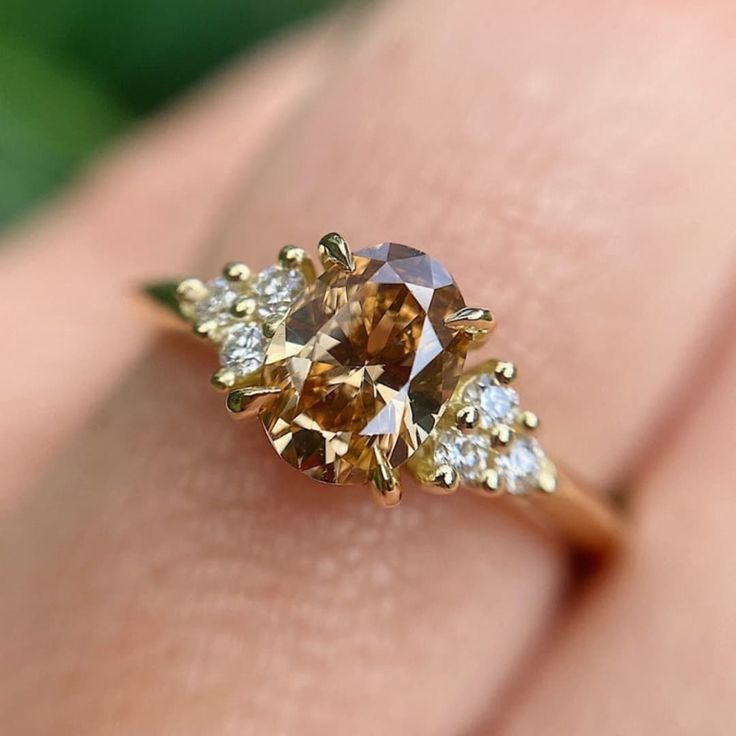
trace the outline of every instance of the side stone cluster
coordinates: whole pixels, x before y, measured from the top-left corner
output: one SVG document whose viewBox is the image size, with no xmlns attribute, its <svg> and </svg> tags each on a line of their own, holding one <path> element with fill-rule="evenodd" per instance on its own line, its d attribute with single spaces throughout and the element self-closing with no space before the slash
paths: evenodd
<svg viewBox="0 0 736 736">
<path fill-rule="evenodd" d="M 554 491 L 556 486 L 556 470 L 533 435 L 539 423 L 535 414 L 521 409 L 517 391 L 509 384 L 515 379 L 516 371 L 513 364 L 501 361 L 491 361 L 475 373 L 463 377 L 449 403 L 444 416 L 426 443 L 410 462 L 410 469 L 421 482 L 437 486 L 446 491 L 454 490 L 460 484 L 488 493 L 506 492 L 515 495 L 523 495 L 535 490 Z"/>
<path fill-rule="evenodd" d="M 224 269 L 222 275 L 207 282 L 196 279 L 187 279 L 181 282 L 177 291 L 181 313 L 193 326 L 195 333 L 215 344 L 218 348 L 220 367 L 213 376 L 215 387 L 224 389 L 246 384 L 260 373 L 270 338 L 276 325 L 282 320 L 292 305 L 303 293 L 307 280 L 300 258 L 284 259 L 283 254 L 279 263 L 254 274 L 242 263 L 230 263 Z"/>
</svg>

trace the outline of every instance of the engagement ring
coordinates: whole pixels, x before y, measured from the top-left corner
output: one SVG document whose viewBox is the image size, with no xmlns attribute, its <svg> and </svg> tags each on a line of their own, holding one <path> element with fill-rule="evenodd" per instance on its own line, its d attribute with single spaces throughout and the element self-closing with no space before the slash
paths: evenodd
<svg viewBox="0 0 736 736">
<path fill-rule="evenodd" d="M 484 497 L 503 498 L 544 525 L 563 534 L 576 550 L 597 556 L 611 551 L 620 543 L 623 522 L 609 503 L 572 482 L 548 457 L 538 437 L 539 417 L 524 407 L 517 390 L 517 369 L 512 362 L 493 359 L 464 372 L 467 353 L 488 337 L 495 320 L 488 308 L 467 306 L 453 277 L 439 261 L 409 246 L 387 242 L 353 252 L 343 237 L 332 232 L 319 242 L 318 252 L 324 271 L 319 277 L 305 250 L 291 245 L 282 249 L 277 263 L 256 274 L 241 262 L 226 265 L 221 276 L 207 282 L 194 278 L 150 284 L 145 293 L 218 350 L 219 364 L 210 381 L 226 394 L 225 408 L 234 419 L 259 419 L 273 448 L 287 464 L 318 482 L 335 485 L 361 484 L 370 487 L 374 499 L 383 507 L 397 507 L 403 494 L 398 470 L 405 469 L 427 489 L 446 495 L 465 487 Z"/>
</svg>

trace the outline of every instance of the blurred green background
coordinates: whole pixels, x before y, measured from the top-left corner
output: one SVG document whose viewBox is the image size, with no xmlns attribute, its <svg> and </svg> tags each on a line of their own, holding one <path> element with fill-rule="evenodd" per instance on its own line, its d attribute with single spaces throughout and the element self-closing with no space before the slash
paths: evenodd
<svg viewBox="0 0 736 736">
<path fill-rule="evenodd" d="M 235 55 L 285 26 L 321 10 L 337 0 L 0 0 L 0 228 L 38 203 L 68 179 L 88 157 L 135 120 L 150 113 Z"/>
</svg>

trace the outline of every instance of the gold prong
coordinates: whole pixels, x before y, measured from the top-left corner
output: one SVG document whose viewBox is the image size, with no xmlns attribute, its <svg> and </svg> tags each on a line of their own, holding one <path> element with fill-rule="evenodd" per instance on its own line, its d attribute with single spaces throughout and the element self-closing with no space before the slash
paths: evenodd
<svg viewBox="0 0 736 736">
<path fill-rule="evenodd" d="M 490 433 L 491 443 L 492 447 L 496 448 L 500 448 L 508 446 L 512 440 L 514 435 L 514 431 L 508 424 L 498 423 L 493 426 Z"/>
<path fill-rule="evenodd" d="M 484 308 L 468 307 L 464 307 L 454 312 L 444 318 L 444 323 L 448 328 L 459 331 L 463 331 L 472 336 L 481 335 L 485 335 L 495 328 L 495 320 L 490 310 Z"/>
<path fill-rule="evenodd" d="M 230 283 L 242 283 L 248 281 L 251 275 L 251 270 L 247 265 L 241 262 L 228 262 L 223 269 L 223 275 Z"/>
<path fill-rule="evenodd" d="M 307 284 L 313 283 L 316 279 L 316 273 L 313 261 L 306 253 L 304 249 L 293 245 L 286 245 L 281 249 L 278 259 L 282 268 L 287 269 L 298 269 L 302 274 Z"/>
<path fill-rule="evenodd" d="M 517 374 L 517 370 L 514 363 L 506 361 L 498 361 L 495 367 L 494 372 L 495 377 L 501 384 L 508 384 L 514 381 Z"/>
<path fill-rule="evenodd" d="M 539 490 L 548 493 L 553 493 L 557 488 L 558 478 L 556 469 L 554 465 L 549 459 L 545 458 L 542 463 L 540 470 L 537 476 L 537 486 Z"/>
<path fill-rule="evenodd" d="M 373 497 L 379 505 L 385 508 L 393 507 L 399 504 L 401 500 L 401 488 L 397 472 L 391 465 L 384 451 L 379 446 L 373 446 L 374 453 L 375 465 L 372 488 L 373 492 Z"/>
<path fill-rule="evenodd" d="M 277 387 L 255 386 L 232 389 L 228 394 L 226 400 L 226 407 L 228 411 L 234 418 L 239 419 L 252 417 L 257 415 L 267 399 L 278 394 L 281 390 Z"/>
<path fill-rule="evenodd" d="M 436 470 L 431 480 L 433 486 L 438 489 L 446 493 L 454 492 L 459 486 L 460 479 L 457 470 L 449 464 L 441 464 Z"/>
<path fill-rule="evenodd" d="M 230 310 L 232 315 L 237 318 L 246 318 L 251 316 L 256 312 L 257 304 L 256 299 L 247 295 L 236 300 Z"/>
<path fill-rule="evenodd" d="M 205 283 L 201 280 L 197 278 L 188 278 L 181 281 L 176 288 L 176 295 L 180 302 L 187 304 L 194 304 L 207 298 L 209 291 Z"/>
<path fill-rule="evenodd" d="M 503 494 L 503 480 L 502 478 L 496 469 L 491 468 L 484 473 L 481 484 L 481 489 L 484 496 L 497 496 Z"/>
<path fill-rule="evenodd" d="M 221 367 L 212 374 L 210 381 L 213 387 L 219 390 L 226 390 L 234 386 L 237 379 L 235 372 L 230 369 L 225 367 Z"/>
<path fill-rule="evenodd" d="M 459 408 L 456 414 L 456 426 L 463 431 L 473 430 L 478 424 L 480 417 L 479 410 L 474 406 L 467 405 Z"/>
<path fill-rule="evenodd" d="M 262 323 L 261 328 L 264 336 L 268 339 L 273 338 L 278 328 L 285 319 L 285 315 L 274 314 L 265 318 Z"/>
<path fill-rule="evenodd" d="M 202 338 L 210 338 L 217 328 L 218 324 L 216 320 L 210 320 L 193 325 L 193 330 L 194 334 Z"/>
<path fill-rule="evenodd" d="M 319 241 L 318 251 L 320 259 L 325 269 L 336 267 L 343 270 L 351 272 L 355 270 L 355 263 L 347 241 L 340 234 L 332 232 L 326 235 Z"/>
<path fill-rule="evenodd" d="M 538 428 L 540 421 L 538 416 L 534 413 L 527 410 L 520 413 L 517 420 L 519 425 L 523 428 L 529 431 L 533 431 Z"/>
</svg>

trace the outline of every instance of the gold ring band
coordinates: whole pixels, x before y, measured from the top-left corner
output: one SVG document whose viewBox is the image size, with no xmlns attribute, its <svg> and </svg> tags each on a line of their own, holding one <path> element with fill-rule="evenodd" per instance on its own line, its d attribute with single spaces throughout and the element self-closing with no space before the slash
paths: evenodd
<svg viewBox="0 0 736 736">
<path fill-rule="evenodd" d="M 538 439 L 539 417 L 520 406 L 514 363 L 491 359 L 463 373 L 467 352 L 481 344 L 496 325 L 490 309 L 467 306 L 457 285 L 444 266 L 421 250 L 387 242 L 353 252 L 344 237 L 332 232 L 320 240 L 318 250 L 324 271 L 318 278 L 314 264 L 303 249 L 288 245 L 280 251 L 278 262 L 255 275 L 244 263 L 228 263 L 219 277 L 207 282 L 194 278 L 152 283 L 143 292 L 180 326 L 187 326 L 218 349 L 220 364 L 210 380 L 217 389 L 227 392 L 226 407 L 233 418 L 260 418 L 273 447 L 289 464 L 315 480 L 336 485 L 365 484 L 381 507 L 394 507 L 401 501 L 400 467 L 405 467 L 426 489 L 446 495 L 464 486 L 483 496 L 507 499 L 510 506 L 561 535 L 575 551 L 600 558 L 619 548 L 625 531 L 621 516 L 609 501 L 581 489 L 547 457 Z"/>
</svg>

